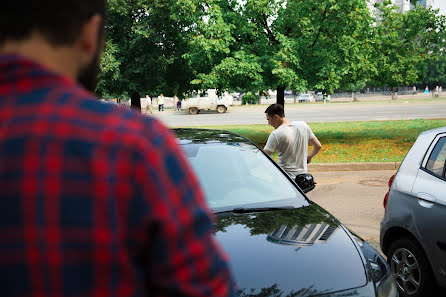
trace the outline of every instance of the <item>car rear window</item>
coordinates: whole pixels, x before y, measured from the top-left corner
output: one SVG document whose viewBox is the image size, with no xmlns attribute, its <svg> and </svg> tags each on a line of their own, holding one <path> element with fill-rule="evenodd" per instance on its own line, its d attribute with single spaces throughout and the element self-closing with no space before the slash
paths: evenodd
<svg viewBox="0 0 446 297">
<path fill-rule="evenodd" d="M 429 158 L 425 169 L 434 174 L 440 177 L 445 177 L 445 172 L 444 168 L 446 159 L 446 137 L 441 137 L 435 146 Z"/>
</svg>

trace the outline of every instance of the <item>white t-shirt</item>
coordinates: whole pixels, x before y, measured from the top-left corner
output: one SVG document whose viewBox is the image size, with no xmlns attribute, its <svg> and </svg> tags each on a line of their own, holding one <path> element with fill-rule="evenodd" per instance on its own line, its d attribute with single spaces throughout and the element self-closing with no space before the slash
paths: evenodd
<svg viewBox="0 0 446 297">
<path fill-rule="evenodd" d="M 141 102 L 141 107 L 142 109 L 146 109 L 147 108 L 150 101 L 150 98 L 143 97 L 145 98 L 142 98 L 140 102 Z"/>
<path fill-rule="evenodd" d="M 287 124 L 283 124 L 273 131 L 269 136 L 266 145 L 264 149 L 273 152 L 277 151 L 278 153 L 279 164 L 293 179 L 298 174 L 307 172 L 307 167 L 308 145 L 309 140 L 315 136 L 310 127 L 304 121 L 294 121 Z"/>
</svg>

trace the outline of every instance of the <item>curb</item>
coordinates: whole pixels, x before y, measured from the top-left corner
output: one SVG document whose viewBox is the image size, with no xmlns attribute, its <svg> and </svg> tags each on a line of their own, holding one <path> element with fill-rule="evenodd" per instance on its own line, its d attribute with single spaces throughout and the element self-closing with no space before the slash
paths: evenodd
<svg viewBox="0 0 446 297">
<path fill-rule="evenodd" d="M 327 171 L 357 171 L 380 170 L 397 170 L 401 164 L 401 162 L 360 162 L 356 163 L 316 163 L 308 165 L 308 172 Z"/>
</svg>

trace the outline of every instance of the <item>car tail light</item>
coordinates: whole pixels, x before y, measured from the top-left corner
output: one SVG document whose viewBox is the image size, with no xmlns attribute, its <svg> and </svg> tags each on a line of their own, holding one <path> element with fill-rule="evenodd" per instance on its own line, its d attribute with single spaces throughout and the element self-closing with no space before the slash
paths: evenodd
<svg viewBox="0 0 446 297">
<path fill-rule="evenodd" d="M 383 203 L 384 209 L 386 209 L 387 204 L 390 191 L 390 189 L 394 181 L 396 175 L 397 174 L 393 175 L 392 176 L 389 180 L 388 182 L 389 190 L 386 194 L 384 198 Z"/>
<path fill-rule="evenodd" d="M 389 193 L 388 191 L 385 195 L 383 203 L 383 204 L 385 210 L 387 205 Z"/>
<path fill-rule="evenodd" d="M 395 173 L 394 175 L 392 175 L 388 182 L 389 189 L 390 189 L 392 185 L 396 175 Z"/>
</svg>

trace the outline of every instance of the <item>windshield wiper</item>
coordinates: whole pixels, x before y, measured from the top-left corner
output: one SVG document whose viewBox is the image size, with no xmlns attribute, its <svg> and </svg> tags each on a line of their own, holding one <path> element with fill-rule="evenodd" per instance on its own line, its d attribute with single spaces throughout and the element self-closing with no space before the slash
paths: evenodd
<svg viewBox="0 0 446 297">
<path fill-rule="evenodd" d="M 263 212 L 267 211 L 282 210 L 293 209 L 296 207 L 290 206 L 284 206 L 282 207 L 264 207 L 244 208 L 235 208 L 231 210 L 224 211 L 218 212 L 216 213 L 241 213 L 239 214 L 246 213 Z"/>
</svg>

